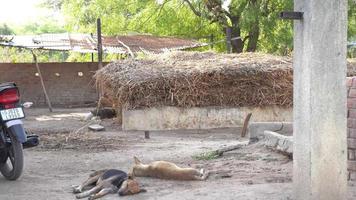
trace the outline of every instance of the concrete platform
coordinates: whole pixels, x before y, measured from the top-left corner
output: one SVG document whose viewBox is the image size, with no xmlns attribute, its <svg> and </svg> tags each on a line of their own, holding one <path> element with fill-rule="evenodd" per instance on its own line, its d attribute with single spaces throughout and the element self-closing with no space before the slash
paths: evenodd
<svg viewBox="0 0 356 200">
<path fill-rule="evenodd" d="M 276 106 L 270 106 L 261 108 L 257 107 L 224 108 L 214 107 L 192 108 L 165 107 L 144 109 L 142 110 L 123 110 L 122 115 L 122 124 L 123 130 L 167 130 L 190 129 L 207 129 L 216 128 L 235 127 L 242 126 L 244 120 L 248 113 L 252 113 L 251 122 L 265 122 L 292 121 L 292 108 L 284 108 Z"/>
</svg>

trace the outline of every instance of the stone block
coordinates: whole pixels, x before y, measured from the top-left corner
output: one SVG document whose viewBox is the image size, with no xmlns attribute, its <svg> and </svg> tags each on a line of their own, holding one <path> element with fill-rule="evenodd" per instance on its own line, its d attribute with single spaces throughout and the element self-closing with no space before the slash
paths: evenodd
<svg viewBox="0 0 356 200">
<path fill-rule="evenodd" d="M 286 135 L 292 135 L 293 129 L 293 123 L 291 122 L 252 122 L 254 123 L 250 123 L 248 130 L 250 138 L 252 140 L 257 138 L 261 139 L 264 135 L 264 131 L 271 131 L 279 133 Z"/>
<path fill-rule="evenodd" d="M 291 155 L 293 154 L 293 140 L 292 136 L 287 136 L 271 131 L 264 131 L 264 144 L 268 147 L 288 154 Z"/>
</svg>

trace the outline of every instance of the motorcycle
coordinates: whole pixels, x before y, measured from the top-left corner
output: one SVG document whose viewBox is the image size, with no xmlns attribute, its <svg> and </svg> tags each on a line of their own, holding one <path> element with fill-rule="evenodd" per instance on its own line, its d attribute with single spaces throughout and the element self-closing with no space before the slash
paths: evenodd
<svg viewBox="0 0 356 200">
<path fill-rule="evenodd" d="M 14 180 L 18 179 L 21 175 L 23 170 L 24 162 L 23 149 L 33 147 L 39 145 L 39 140 L 38 136 L 34 135 L 27 135 L 27 134 L 23 126 L 21 119 L 25 118 L 25 114 L 23 108 L 29 108 L 32 104 L 31 102 L 27 102 L 23 104 L 20 103 L 20 97 L 18 88 L 15 83 L 4 83 L 0 85 L 0 172 L 6 179 L 10 180 Z"/>
</svg>

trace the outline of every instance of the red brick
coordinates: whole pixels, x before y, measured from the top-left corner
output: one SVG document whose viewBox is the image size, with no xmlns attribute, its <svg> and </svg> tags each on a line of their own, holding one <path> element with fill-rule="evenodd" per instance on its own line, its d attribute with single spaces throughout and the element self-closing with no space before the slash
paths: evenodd
<svg viewBox="0 0 356 200">
<path fill-rule="evenodd" d="M 353 138 L 355 138 L 356 140 L 356 129 L 350 128 L 348 130 L 348 137 Z"/>
<path fill-rule="evenodd" d="M 356 87 L 356 82 L 355 77 L 352 77 L 353 81 L 352 82 L 352 86 L 353 88 Z"/>
<path fill-rule="evenodd" d="M 348 160 L 355 160 L 355 150 L 353 150 L 349 149 L 348 152 Z"/>
<path fill-rule="evenodd" d="M 356 119 L 348 118 L 347 121 L 347 127 L 350 128 L 355 128 L 356 130 Z"/>
<path fill-rule="evenodd" d="M 356 149 L 356 139 L 354 138 L 349 138 L 347 139 L 348 147 L 348 148 L 355 149 Z"/>
<path fill-rule="evenodd" d="M 356 89 L 355 88 L 351 88 L 349 91 L 349 92 L 348 96 L 351 97 L 356 97 Z"/>
<path fill-rule="evenodd" d="M 356 109 L 349 109 L 348 113 L 348 117 L 351 118 L 356 118 Z"/>
<path fill-rule="evenodd" d="M 349 180 L 354 181 L 356 180 L 356 172 L 351 171 L 349 176 Z"/>
<path fill-rule="evenodd" d="M 348 161 L 348 170 L 352 171 L 356 171 L 356 161 Z"/>
<path fill-rule="evenodd" d="M 354 77 L 347 77 L 346 80 L 346 85 L 347 87 L 351 87 L 352 86 L 353 78 Z"/>
<path fill-rule="evenodd" d="M 351 109 L 349 108 L 355 108 L 356 110 L 356 98 L 348 98 L 347 101 L 347 108 Z"/>
<path fill-rule="evenodd" d="M 346 81 L 347 79 L 346 85 L 347 87 L 351 87 L 352 86 L 353 78 L 354 77 L 347 77 Z"/>
</svg>

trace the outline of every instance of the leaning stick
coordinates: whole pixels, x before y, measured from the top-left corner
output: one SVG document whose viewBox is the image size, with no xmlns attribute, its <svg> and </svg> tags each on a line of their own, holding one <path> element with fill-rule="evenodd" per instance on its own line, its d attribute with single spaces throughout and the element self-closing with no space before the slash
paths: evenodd
<svg viewBox="0 0 356 200">
<path fill-rule="evenodd" d="M 249 122 L 252 115 L 252 113 L 249 113 L 246 117 L 244 121 L 243 128 L 241 132 L 241 137 L 245 137 L 246 135 Z"/>
<path fill-rule="evenodd" d="M 50 112 L 53 112 L 52 106 L 48 95 L 46 89 L 42 75 L 39 67 L 36 54 L 32 51 L 31 50 L 33 57 L 37 70 L 41 83 L 43 90 L 49 109 Z"/>
</svg>

